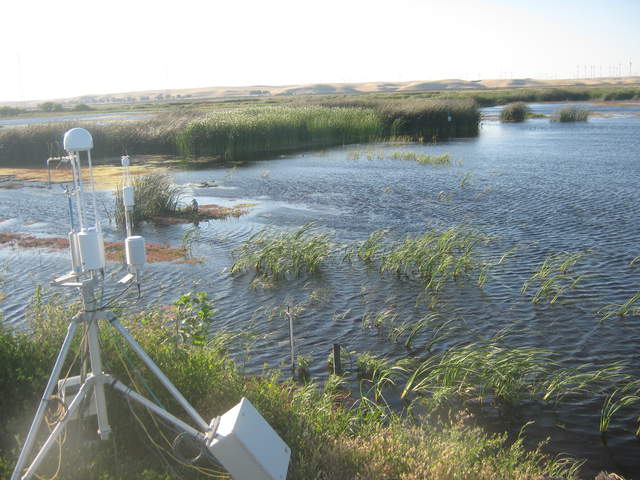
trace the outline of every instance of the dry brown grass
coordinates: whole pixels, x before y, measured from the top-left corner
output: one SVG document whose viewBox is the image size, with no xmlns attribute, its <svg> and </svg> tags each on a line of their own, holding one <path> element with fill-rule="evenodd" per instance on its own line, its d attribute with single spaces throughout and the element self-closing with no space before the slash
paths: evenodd
<svg viewBox="0 0 640 480">
<path fill-rule="evenodd" d="M 93 167 L 93 172 L 97 190 L 105 190 L 112 189 L 121 184 L 122 178 L 122 167 L 118 166 L 112 166 L 102 165 Z M 37 182 L 44 183 L 48 182 L 48 172 L 46 168 L 0 168 L 0 177 L 10 178 L 25 182 Z M 71 181 L 71 171 L 65 168 L 52 169 L 51 170 L 51 178 L 53 183 L 66 183 Z M 130 175 L 137 176 L 166 170 L 154 165 L 136 165 L 130 167 Z"/>
<path fill-rule="evenodd" d="M 5 232 L 0 234 L 0 246 L 11 246 L 24 249 L 32 249 L 37 248 L 59 250 L 68 248 L 69 244 L 67 239 L 62 237 L 36 237 L 30 234 L 20 233 Z M 167 245 L 148 243 L 146 245 L 147 263 L 166 262 L 176 262 L 185 259 L 186 251 L 182 248 L 172 248 Z M 124 257 L 124 242 L 105 242 L 105 250 L 107 261 L 122 261 Z M 183 262 L 186 263 L 195 263 L 193 262 Z"/>
</svg>

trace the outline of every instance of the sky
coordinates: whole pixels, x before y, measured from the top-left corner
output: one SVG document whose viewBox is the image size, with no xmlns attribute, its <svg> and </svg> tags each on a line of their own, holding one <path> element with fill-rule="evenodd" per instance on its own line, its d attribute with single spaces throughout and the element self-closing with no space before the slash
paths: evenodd
<svg viewBox="0 0 640 480">
<path fill-rule="evenodd" d="M 0 3 L 0 101 L 52 99 L 83 95 L 159 89 L 165 90 L 214 86 L 273 85 L 343 82 L 511 78 L 572 78 L 615 73 L 640 75 L 640 0 L 475 0 L 422 1 L 416 0 L 270 0 L 182 0 L 170 2 L 159 0 L 5 0 Z"/>
</svg>

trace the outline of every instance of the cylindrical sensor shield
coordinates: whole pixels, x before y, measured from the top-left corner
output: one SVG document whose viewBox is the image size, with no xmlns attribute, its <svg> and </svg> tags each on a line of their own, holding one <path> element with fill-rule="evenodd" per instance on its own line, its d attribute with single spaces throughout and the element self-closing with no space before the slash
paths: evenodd
<svg viewBox="0 0 640 480">
<path fill-rule="evenodd" d="M 103 267 L 100 242 L 100 238 L 98 232 L 94 230 L 85 231 L 87 230 L 77 233 L 78 242 L 83 270 L 98 270 Z"/>
<path fill-rule="evenodd" d="M 136 267 L 140 267 L 144 265 L 146 261 L 146 255 L 144 238 L 141 236 L 131 236 L 126 238 L 125 244 L 126 254 L 126 260 L 128 265 Z"/>
</svg>

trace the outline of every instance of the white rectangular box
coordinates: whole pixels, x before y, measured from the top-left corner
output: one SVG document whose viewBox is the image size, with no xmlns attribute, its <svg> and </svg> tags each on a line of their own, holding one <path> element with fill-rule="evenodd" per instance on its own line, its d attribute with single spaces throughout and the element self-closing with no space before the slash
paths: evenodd
<svg viewBox="0 0 640 480">
<path fill-rule="evenodd" d="M 216 433 L 208 446 L 210 451 L 235 480 L 286 480 L 288 466 L 291 452 L 289 448 L 246 398 L 242 398 L 239 404 L 234 407 L 221 417 Z"/>
</svg>

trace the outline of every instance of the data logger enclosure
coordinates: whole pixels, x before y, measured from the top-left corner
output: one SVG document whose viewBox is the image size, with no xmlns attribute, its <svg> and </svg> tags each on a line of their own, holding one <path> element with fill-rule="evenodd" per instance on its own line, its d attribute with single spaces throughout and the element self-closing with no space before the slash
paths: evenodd
<svg viewBox="0 0 640 480">
<path fill-rule="evenodd" d="M 239 403 L 220 418 L 216 433 L 207 446 L 209 450 L 231 475 L 236 480 L 282 480 L 286 479 L 291 450 L 245 397 Z"/>
</svg>

